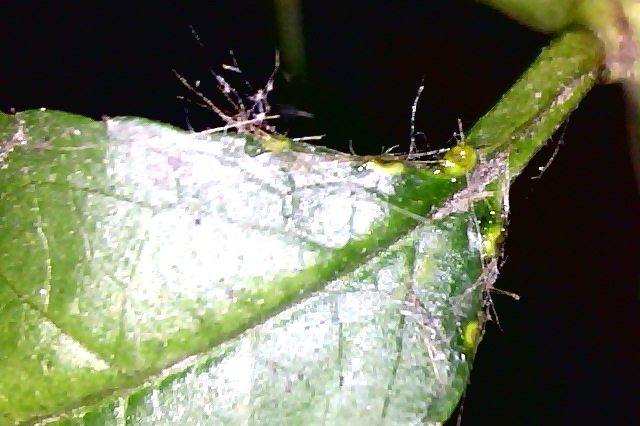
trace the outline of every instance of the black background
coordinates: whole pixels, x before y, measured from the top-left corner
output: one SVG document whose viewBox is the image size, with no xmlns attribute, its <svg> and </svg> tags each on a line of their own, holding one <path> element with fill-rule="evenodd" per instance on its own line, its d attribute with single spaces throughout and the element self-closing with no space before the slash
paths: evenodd
<svg viewBox="0 0 640 426">
<path fill-rule="evenodd" d="M 595 87 L 571 117 L 561 142 L 560 131 L 511 188 L 512 212 L 506 249 L 507 260 L 496 287 L 520 294 L 520 302 L 499 294 L 494 296 L 503 331 L 491 323 L 476 360 L 464 407 L 463 425 L 630 425 L 638 423 L 639 306 L 640 202 L 629 159 L 621 88 L 614 85 Z M 457 118 L 468 128 L 500 98 L 552 38 L 532 31 L 487 8 L 467 1 L 321 1 L 304 2 L 304 27 L 309 68 L 309 84 L 302 89 L 278 79 L 271 100 L 275 103 L 291 103 L 317 117 L 281 123 L 279 129 L 294 135 L 327 133 L 323 144 L 346 150 L 350 139 L 358 154 L 375 154 L 398 143 L 405 152 L 409 142 L 410 108 L 423 75 L 426 84 L 415 125 L 427 138 L 418 140 L 420 148 L 442 146 L 457 129 Z M 208 70 L 230 62 L 228 53 L 232 48 L 244 74 L 229 79 L 245 96 L 251 93 L 240 84 L 246 79 L 257 87 L 271 74 L 277 38 L 271 2 L 157 2 L 151 7 L 110 2 L 22 2 L 3 3 L 1 21 L 0 109 L 48 107 L 94 117 L 128 115 L 148 117 L 186 128 L 188 117 L 196 130 L 223 124 L 213 113 L 184 103 L 177 96 L 195 97 L 174 78 L 173 68 L 193 82 L 201 79 L 201 90 L 217 104 L 224 103 Z M 561 149 L 552 165 L 539 180 L 537 166 L 544 165 L 559 144 Z M 187 25 L 192 24 L 206 46 L 200 49 Z"/>
</svg>

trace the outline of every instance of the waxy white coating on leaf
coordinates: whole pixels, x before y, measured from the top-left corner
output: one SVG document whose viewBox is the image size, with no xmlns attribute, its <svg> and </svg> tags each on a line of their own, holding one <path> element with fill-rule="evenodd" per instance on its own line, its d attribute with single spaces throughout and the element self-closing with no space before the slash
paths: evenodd
<svg viewBox="0 0 640 426">
<path fill-rule="evenodd" d="M 40 274 L 44 258 L 54 266 L 46 302 L 32 297 L 33 308 L 41 310 L 65 332 L 73 323 L 77 342 L 88 342 L 96 363 L 105 362 L 107 377 L 99 376 L 98 368 L 83 373 L 93 380 L 80 380 L 86 388 L 74 388 L 78 395 L 92 394 L 105 381 L 122 388 L 119 374 L 131 377 L 208 350 L 272 314 L 286 303 L 326 284 L 325 289 L 207 354 L 216 359 L 203 369 L 173 380 L 171 389 L 158 387 L 126 410 L 139 413 L 152 404 L 153 414 L 180 424 L 196 424 L 208 416 L 220 416 L 222 423 L 237 424 L 266 415 L 277 420 L 300 412 L 313 423 L 352 424 L 357 420 L 373 424 L 382 417 L 403 423 L 415 423 L 426 416 L 444 422 L 462 393 L 470 367 L 461 348 L 451 346 L 479 299 L 478 292 L 465 289 L 481 273 L 480 252 L 469 245 L 467 229 L 472 215 L 455 215 L 437 223 L 398 205 L 430 206 L 422 199 L 405 199 L 397 162 L 389 171 L 334 154 L 320 155 L 288 149 L 248 156 L 245 137 L 189 134 L 144 120 L 114 119 L 77 127 L 82 135 L 62 129 L 38 155 L 50 155 L 55 165 L 30 161 L 37 151 L 20 149 L 10 161 L 3 190 L 9 217 L 33 217 L 51 244 L 45 251 L 30 229 L 12 227 L 5 219 L 2 257 L 4 277 L 26 295 L 38 292 L 46 275 L 20 281 L 10 256 L 24 262 L 20 247 L 31 249 L 27 267 Z M 74 368 L 67 353 L 61 353 L 47 369 Z M 175 396 L 190 399 L 189 409 L 174 411 L 170 400 Z M 3 383 L 20 383 L 23 370 L 3 373 Z M 25 194 L 48 205 L 31 209 Z M 30 139 L 39 127 L 29 123 L 24 129 Z M 35 117 L 58 125 L 56 114 Z M 432 179 L 428 171 L 406 177 Z M 9 414 L 21 421 L 24 411 L 15 410 Z M 30 339 L 39 338 L 37 328 L 29 328 Z M 29 390 L 43 387 L 33 379 Z M 68 272 L 59 267 L 65 262 L 72 265 Z M 28 163 L 29 175 L 18 172 Z M 435 183 L 448 185 L 447 179 L 435 179 Z M 43 412 L 57 408 L 55 400 Z M 78 352 L 82 363 L 91 361 Z M 58 348 L 48 343 L 47 352 Z"/>
</svg>

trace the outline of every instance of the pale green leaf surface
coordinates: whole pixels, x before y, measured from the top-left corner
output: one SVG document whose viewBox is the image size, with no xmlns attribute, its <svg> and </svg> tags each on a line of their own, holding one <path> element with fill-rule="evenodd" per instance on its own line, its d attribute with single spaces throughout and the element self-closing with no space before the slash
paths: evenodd
<svg viewBox="0 0 640 426">
<path fill-rule="evenodd" d="M 344 364 L 347 371 L 366 349 L 379 365 L 363 362 L 380 381 L 375 385 L 366 376 L 344 380 L 347 389 L 364 382 L 363 394 L 381 395 L 372 416 L 377 416 L 392 377 L 389 371 L 379 377 L 374 370 L 392 366 L 378 351 L 384 347 L 391 357 L 400 339 L 401 305 L 415 281 L 407 270 L 409 260 L 422 262 L 418 290 L 433 280 L 440 286 L 441 301 L 433 305 L 447 321 L 434 330 L 440 356 L 448 350 L 441 372 L 429 371 L 429 363 L 414 326 L 408 328 L 406 339 L 414 341 L 407 357 L 410 366 L 422 365 L 425 370 L 416 384 L 433 395 L 423 403 L 435 405 L 441 419 L 459 395 L 450 395 L 443 409 L 440 392 L 449 393 L 452 379 L 464 384 L 466 367 L 464 353 L 449 347 L 462 323 L 478 311 L 479 295 L 455 309 L 445 305 L 479 275 L 479 254 L 471 249 L 454 251 L 458 264 L 434 266 L 414 253 L 419 250 L 447 252 L 454 229 L 415 229 L 435 204 L 457 189 L 463 180 L 409 167 L 401 174 L 389 174 L 373 162 L 352 161 L 342 154 L 287 151 L 250 156 L 245 153 L 256 141 L 240 136 L 198 136 L 137 119 L 116 119 L 101 123 L 61 113 L 32 111 L 16 115 L 16 135 L 27 143 L 16 148 L 6 161 L 2 184 L 2 237 L 0 241 L 2 344 L 0 412 L 10 420 L 26 420 L 99 398 L 112 390 L 137 385 L 177 361 L 212 348 L 331 281 L 333 290 L 286 314 L 307 319 L 292 321 L 278 320 L 271 333 L 263 326 L 254 339 L 263 340 L 264 349 L 278 342 L 300 361 L 300 366 L 283 366 L 294 374 L 304 374 L 305 369 L 323 367 L 334 376 L 340 370 L 328 360 Z M 289 331 L 309 322 L 310 316 L 329 327 L 316 332 L 335 335 L 350 343 L 359 335 L 359 346 L 344 345 L 344 361 L 336 352 L 336 344 L 319 338 L 287 345 Z M 393 256 L 381 265 L 378 256 L 411 232 L 421 233 L 401 243 L 411 260 Z M 467 216 L 451 223 L 466 248 Z M 332 389 L 318 371 L 308 371 L 317 389 Z M 272 383 L 262 389 L 255 376 L 249 392 L 272 396 Z M 325 415 L 336 415 L 348 400 L 342 400 Z M 368 283 L 344 277 L 352 269 Z M 227 407 L 230 418 L 238 415 L 235 403 Z M 355 309 L 370 304 L 364 319 Z M 370 337 L 371 327 L 383 334 Z"/>
</svg>

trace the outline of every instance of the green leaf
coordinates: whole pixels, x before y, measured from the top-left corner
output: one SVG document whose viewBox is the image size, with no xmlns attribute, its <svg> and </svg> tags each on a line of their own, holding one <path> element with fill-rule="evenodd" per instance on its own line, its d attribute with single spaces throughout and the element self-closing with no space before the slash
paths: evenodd
<svg viewBox="0 0 640 426">
<path fill-rule="evenodd" d="M 512 178 L 592 85 L 600 57 L 584 46 L 592 39 L 576 33 L 562 38 L 548 49 L 509 94 L 469 134 L 467 140 L 431 166 L 389 158 L 357 157 L 269 136 L 193 134 L 139 118 L 118 118 L 100 122 L 56 111 L 29 111 L 0 118 L 0 277 L 0 424 L 31 424 L 44 420 L 59 425 L 164 424 L 439 424 L 448 418 L 464 390 L 483 325 L 483 293 L 496 276 L 496 259 L 483 256 L 481 247 L 496 240 L 502 211 L 502 184 Z M 505 102 L 523 106 L 542 98 L 523 115 L 505 115 Z M 540 96 L 533 96 L 529 84 L 553 81 L 540 87 Z M 547 79 L 531 79 L 540 68 Z"/>
<path fill-rule="evenodd" d="M 640 61 L 639 57 L 640 47 L 640 6 L 637 0 L 539 0 L 535 1 L 525 0 L 477 0 L 478 2 L 486 4 L 506 14 L 516 20 L 536 30 L 546 32 L 557 32 L 573 27 L 582 27 L 591 31 L 601 41 L 605 56 L 609 81 L 631 80 L 633 85 L 638 85 L 640 73 Z"/>
<path fill-rule="evenodd" d="M 575 23 L 579 18 L 579 8 L 583 2 L 593 2 L 593 0 L 537 0 L 533 2 L 529 0 L 476 0 L 477 2 L 486 4 L 537 30 L 547 32 L 553 32 L 561 30 Z"/>
</svg>

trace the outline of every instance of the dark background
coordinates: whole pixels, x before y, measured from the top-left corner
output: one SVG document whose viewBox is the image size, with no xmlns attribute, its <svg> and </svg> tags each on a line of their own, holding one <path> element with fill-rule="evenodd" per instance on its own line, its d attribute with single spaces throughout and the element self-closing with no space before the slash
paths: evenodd
<svg viewBox="0 0 640 426">
<path fill-rule="evenodd" d="M 463 425 L 632 425 L 638 423 L 639 306 L 640 202 L 629 159 L 622 90 L 614 85 L 594 88 L 570 119 L 563 138 L 558 132 L 511 189 L 512 208 L 504 268 L 496 287 L 520 294 L 520 302 L 499 294 L 494 297 L 503 331 L 491 323 L 479 351 L 465 403 Z M 550 36 L 536 33 L 485 7 L 466 1 L 304 1 L 304 21 L 309 77 L 304 88 L 277 78 L 272 103 L 294 104 L 316 117 L 280 123 L 278 129 L 291 135 L 328 134 L 323 144 L 347 151 L 350 139 L 357 154 L 375 154 L 398 143 L 405 152 L 408 147 L 411 105 L 423 75 L 426 86 L 419 105 L 416 126 L 427 138 L 418 139 L 420 149 L 438 147 L 450 140 L 460 118 L 467 129 L 501 97 L 550 40 Z M 190 81 L 201 80 L 201 90 L 219 106 L 224 103 L 208 70 L 230 62 L 228 51 L 233 49 L 244 75 L 223 74 L 246 96 L 252 93 L 243 86 L 244 79 L 259 87 L 271 73 L 277 40 L 272 2 L 169 2 L 148 7 L 104 2 L 25 2 L 3 3 L 1 21 L 0 109 L 48 107 L 94 117 L 128 115 L 148 117 L 186 128 L 188 118 L 196 130 L 222 125 L 214 113 L 187 104 L 176 96 L 195 98 L 171 73 L 175 68 Z M 537 180 L 537 166 L 544 165 L 559 144 L 560 150 L 551 167 Z M 200 49 L 187 25 L 194 25 L 206 47 Z"/>
</svg>

